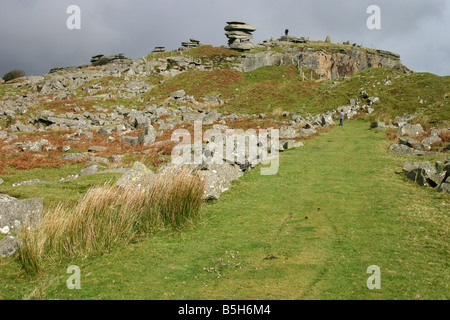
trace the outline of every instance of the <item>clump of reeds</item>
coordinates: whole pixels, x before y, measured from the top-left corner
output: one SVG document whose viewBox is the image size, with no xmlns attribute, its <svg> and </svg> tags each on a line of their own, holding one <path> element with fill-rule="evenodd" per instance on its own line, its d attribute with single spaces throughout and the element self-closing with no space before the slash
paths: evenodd
<svg viewBox="0 0 450 320">
<path fill-rule="evenodd" d="M 108 251 L 120 245 L 125 245 L 137 237 L 143 235 L 166 228 L 178 229 L 193 224 L 199 214 L 204 190 L 204 183 L 197 174 L 193 173 L 186 169 L 169 169 L 158 175 L 150 187 L 141 188 L 134 186 L 121 187 L 107 185 L 90 189 L 80 203 L 71 209 L 61 205 L 47 212 L 43 217 L 39 227 L 32 230 L 25 228 L 20 237 L 23 239 L 20 246 L 18 258 L 24 268 L 30 271 L 39 272 L 45 260 L 61 259 L 67 257 L 71 258 L 79 256 L 83 257 Z"/>
</svg>

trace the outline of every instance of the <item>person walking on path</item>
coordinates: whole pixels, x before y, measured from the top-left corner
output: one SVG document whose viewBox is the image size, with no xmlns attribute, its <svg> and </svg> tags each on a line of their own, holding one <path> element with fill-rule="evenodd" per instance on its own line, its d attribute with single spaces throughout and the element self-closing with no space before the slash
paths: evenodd
<svg viewBox="0 0 450 320">
<path fill-rule="evenodd" d="M 344 121 L 345 117 L 345 114 L 343 110 L 341 110 L 340 115 L 340 122 L 339 126 L 343 126 Z"/>
</svg>

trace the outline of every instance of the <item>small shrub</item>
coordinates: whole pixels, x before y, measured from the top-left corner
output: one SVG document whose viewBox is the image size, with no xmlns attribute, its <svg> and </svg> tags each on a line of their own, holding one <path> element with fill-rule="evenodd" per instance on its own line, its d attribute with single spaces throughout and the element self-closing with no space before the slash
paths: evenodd
<svg viewBox="0 0 450 320">
<path fill-rule="evenodd" d="M 283 112 L 284 112 L 282 108 L 277 108 L 273 110 L 272 115 L 273 117 L 277 119 L 282 118 L 283 114 Z"/>
<path fill-rule="evenodd" d="M 13 70 L 5 74 L 2 78 L 5 82 L 18 78 L 23 77 L 25 76 L 25 72 L 21 70 Z"/>
<path fill-rule="evenodd" d="M 450 142 L 450 132 L 449 130 L 445 130 L 440 133 L 440 137 L 443 143 L 447 143 Z"/>
<path fill-rule="evenodd" d="M 394 140 L 398 142 L 398 130 L 396 129 L 387 129 L 386 132 L 386 137 L 391 140 Z"/>
</svg>

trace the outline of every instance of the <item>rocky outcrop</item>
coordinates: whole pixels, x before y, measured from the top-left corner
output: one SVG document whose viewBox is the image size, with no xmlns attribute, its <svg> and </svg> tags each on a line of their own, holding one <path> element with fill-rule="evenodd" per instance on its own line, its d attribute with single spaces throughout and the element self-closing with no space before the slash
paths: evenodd
<svg viewBox="0 0 450 320">
<path fill-rule="evenodd" d="M 196 39 L 192 39 L 192 38 L 188 40 L 190 41 L 185 41 L 181 43 L 181 47 L 180 50 L 187 50 L 185 49 L 195 48 L 200 46 L 200 41 Z"/>
<path fill-rule="evenodd" d="M 318 50 L 306 47 L 283 47 L 285 53 L 268 50 L 252 54 L 246 54 L 243 59 L 242 64 L 242 71 L 247 72 L 266 66 L 287 66 L 292 65 L 310 68 L 316 72 L 322 79 L 335 79 L 342 76 L 350 76 L 358 72 L 374 67 L 388 67 L 404 73 L 410 73 L 409 69 L 402 64 L 398 55 L 390 55 L 372 52 L 356 48 L 346 50 L 342 49 Z"/>
<path fill-rule="evenodd" d="M 99 66 L 103 65 L 117 62 L 123 60 L 127 59 L 123 53 L 121 53 L 119 54 L 106 56 L 102 54 L 100 55 L 93 56 L 90 61 L 93 66 Z"/>
<path fill-rule="evenodd" d="M 155 47 L 152 51 L 152 53 L 164 53 L 166 50 L 166 48 L 162 46 L 159 46 Z"/>
<path fill-rule="evenodd" d="M 303 37 L 299 38 L 294 36 L 285 35 L 280 38 L 279 41 L 283 42 L 300 43 L 307 43 L 307 40 Z"/>
</svg>

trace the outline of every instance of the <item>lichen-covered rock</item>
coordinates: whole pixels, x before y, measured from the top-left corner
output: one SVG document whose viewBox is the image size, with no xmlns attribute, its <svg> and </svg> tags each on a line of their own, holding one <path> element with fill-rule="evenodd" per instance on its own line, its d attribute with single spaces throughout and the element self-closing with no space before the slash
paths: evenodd
<svg viewBox="0 0 450 320">
<path fill-rule="evenodd" d="M 154 182 L 155 178 L 155 173 L 143 164 L 140 162 L 135 162 L 131 170 L 127 171 L 116 183 L 116 186 L 123 187 L 135 186 L 137 187 L 150 186 Z"/>
<path fill-rule="evenodd" d="M 406 124 L 400 128 L 398 132 L 399 135 L 403 136 L 407 135 L 406 136 L 414 137 L 424 133 L 423 127 L 419 124 L 414 124 L 416 125 L 410 124 Z"/>
<path fill-rule="evenodd" d="M 0 242 L 0 257 L 8 257 L 15 253 L 18 250 L 20 241 L 17 237 L 9 236 L 6 237 L 6 238 L 1 241 Z"/>
<path fill-rule="evenodd" d="M 15 199 L 9 199 L 9 201 L 0 202 L 0 229 L 9 228 L 8 233 L 13 233 L 17 234 L 23 226 L 34 227 L 39 225 L 41 220 L 43 208 L 43 198 L 36 198 L 34 199 L 19 200 Z"/>
</svg>

